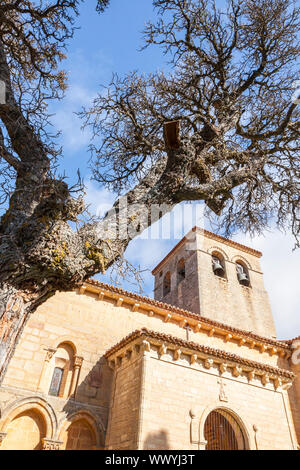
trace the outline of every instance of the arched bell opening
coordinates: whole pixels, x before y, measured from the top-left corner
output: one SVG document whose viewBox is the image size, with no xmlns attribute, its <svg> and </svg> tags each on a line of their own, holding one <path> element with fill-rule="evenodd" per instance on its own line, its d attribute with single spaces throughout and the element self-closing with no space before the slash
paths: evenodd
<svg viewBox="0 0 300 470">
<path fill-rule="evenodd" d="M 240 284 L 245 286 L 250 287 L 250 278 L 247 266 L 242 261 L 238 261 L 237 260 L 236 265 L 237 278 Z"/>
<path fill-rule="evenodd" d="M 217 252 L 213 252 L 212 255 L 212 269 L 215 275 L 222 278 L 226 279 L 226 275 L 225 262 L 224 258 L 221 254 Z"/>
</svg>

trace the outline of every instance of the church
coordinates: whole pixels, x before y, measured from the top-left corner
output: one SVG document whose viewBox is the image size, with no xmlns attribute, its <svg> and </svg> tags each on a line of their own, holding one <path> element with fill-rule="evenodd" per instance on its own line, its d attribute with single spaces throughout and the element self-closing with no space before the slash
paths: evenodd
<svg viewBox="0 0 300 470">
<path fill-rule="evenodd" d="M 260 265 L 261 252 L 195 226 L 165 257 L 152 271 L 154 278 L 154 298 L 146 297 L 91 279 L 75 291 L 57 293 L 40 306 L 27 322 L 0 388 L 0 450 L 6 450 L 194 450 L 298 450 L 300 441 L 300 380 L 299 337 L 289 340 L 278 340 Z"/>
</svg>

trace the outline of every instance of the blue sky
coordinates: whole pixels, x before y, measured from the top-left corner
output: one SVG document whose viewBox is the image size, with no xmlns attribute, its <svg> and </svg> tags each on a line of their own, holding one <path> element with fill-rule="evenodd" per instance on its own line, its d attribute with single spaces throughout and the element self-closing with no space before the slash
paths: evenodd
<svg viewBox="0 0 300 470">
<path fill-rule="evenodd" d="M 121 75 L 132 70 L 147 73 L 166 66 L 164 57 L 157 47 L 140 52 L 138 50 L 142 44 L 142 31 L 147 20 L 154 16 L 151 0 L 112 0 L 110 6 L 104 14 L 98 15 L 95 11 L 95 1 L 88 0 L 80 8 L 81 14 L 76 23 L 81 29 L 76 31 L 74 39 L 69 43 L 68 58 L 63 65 L 69 75 L 69 87 L 64 100 L 51 106 L 51 112 L 55 112 L 52 121 L 56 128 L 62 130 L 61 143 L 64 149 L 59 169 L 68 175 L 70 184 L 75 182 L 78 167 L 83 177 L 87 188 L 86 200 L 91 206 L 92 211 L 108 209 L 116 197 L 90 179 L 90 171 L 88 167 L 89 154 L 87 150 L 90 138 L 89 131 L 81 131 L 81 122 L 74 113 L 80 111 L 81 107 L 89 105 L 102 84 L 108 84 L 113 71 Z M 238 233 L 233 239 L 263 251 L 262 266 L 267 290 L 269 294 L 277 329 L 278 337 L 283 339 L 297 336 L 300 332 L 299 307 L 300 294 L 299 283 L 300 250 L 292 252 L 293 240 L 290 234 L 282 234 L 277 229 L 253 239 Z M 144 273 L 144 294 L 152 296 L 153 283 L 151 270 L 196 222 L 191 213 L 181 225 L 180 208 L 176 208 L 173 219 L 177 222 L 178 235 L 174 238 L 161 240 L 149 240 L 141 238 L 132 241 L 126 252 L 126 258 L 134 265 L 148 270 Z M 122 286 L 135 292 L 138 287 L 123 281 Z M 110 276 L 98 276 L 99 280 L 110 282 Z M 205 228 L 210 229 L 209 225 L 205 222 Z M 203 220 L 197 222 L 203 226 Z"/>
</svg>

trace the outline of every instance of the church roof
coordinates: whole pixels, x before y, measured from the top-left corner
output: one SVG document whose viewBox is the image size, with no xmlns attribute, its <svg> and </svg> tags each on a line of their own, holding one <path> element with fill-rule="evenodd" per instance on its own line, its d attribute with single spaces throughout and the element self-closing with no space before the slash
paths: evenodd
<svg viewBox="0 0 300 470">
<path fill-rule="evenodd" d="M 168 334 L 152 331 L 145 328 L 134 331 L 106 352 L 104 357 L 108 358 L 113 354 L 117 352 L 125 346 L 138 338 L 151 338 L 170 344 L 202 353 L 224 360 L 230 361 L 248 367 L 254 368 L 257 370 L 262 370 L 275 375 L 284 377 L 290 379 L 292 379 L 296 376 L 290 371 L 259 362 L 244 358 L 238 355 L 221 350 L 182 339 Z"/>
<path fill-rule="evenodd" d="M 99 291 L 102 289 L 111 293 L 126 297 L 145 305 L 139 305 L 142 307 L 147 306 L 150 311 L 152 306 L 180 316 L 187 319 L 192 319 L 202 323 L 237 335 L 238 336 L 246 337 L 252 340 L 277 347 L 290 349 L 289 342 L 284 340 L 278 340 L 261 336 L 251 332 L 233 327 L 200 315 L 160 301 L 125 290 L 121 288 L 92 279 L 88 279 L 84 284 L 94 286 Z"/>
</svg>

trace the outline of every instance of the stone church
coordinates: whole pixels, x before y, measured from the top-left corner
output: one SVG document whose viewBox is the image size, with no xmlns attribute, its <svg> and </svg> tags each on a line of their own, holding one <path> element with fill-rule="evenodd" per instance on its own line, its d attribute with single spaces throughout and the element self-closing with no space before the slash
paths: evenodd
<svg viewBox="0 0 300 470">
<path fill-rule="evenodd" d="M 152 271 L 155 280 L 154 299 L 135 294 L 91 279 L 74 292 L 59 292 L 40 307 L 29 319 L 8 368 L 0 390 L 0 449 L 76 449 L 153 450 L 174 449 L 194 450 L 279 450 L 297 450 L 300 440 L 300 384 L 299 337 L 288 341 L 277 339 L 272 315 L 260 265 L 261 252 L 196 227 L 181 240 Z"/>
</svg>

